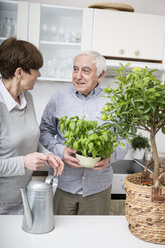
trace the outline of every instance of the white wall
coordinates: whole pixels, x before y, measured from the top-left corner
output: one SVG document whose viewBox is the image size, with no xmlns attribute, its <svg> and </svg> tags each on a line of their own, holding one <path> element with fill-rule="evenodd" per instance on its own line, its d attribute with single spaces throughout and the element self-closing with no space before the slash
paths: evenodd
<svg viewBox="0 0 165 248">
<path fill-rule="evenodd" d="M 62 83 L 52 82 L 46 82 L 42 81 L 44 82 L 36 82 L 34 89 L 31 92 L 33 96 L 34 103 L 36 111 L 37 119 L 37 120 L 39 124 L 43 113 L 43 111 L 46 105 L 53 94 L 54 92 L 60 89 L 65 89 L 63 88 L 72 84 L 64 82 L 66 83 L 60 82 Z"/>
</svg>

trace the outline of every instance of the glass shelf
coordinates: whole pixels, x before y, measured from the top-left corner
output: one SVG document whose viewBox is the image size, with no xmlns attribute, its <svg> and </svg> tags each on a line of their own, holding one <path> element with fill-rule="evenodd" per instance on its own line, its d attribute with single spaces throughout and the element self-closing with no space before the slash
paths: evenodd
<svg viewBox="0 0 165 248">
<path fill-rule="evenodd" d="M 40 45 L 50 45 L 65 46 L 81 46 L 81 43 L 69 42 L 62 42 L 48 41 L 40 41 Z"/>
<path fill-rule="evenodd" d="M 82 18 L 82 9 L 65 7 L 56 6 L 50 5 L 41 5 L 40 30 L 40 35 L 39 48 L 43 55 L 44 60 L 44 64 L 40 71 L 42 75 L 39 80 L 65 82 L 71 82 L 73 62 L 74 57 L 81 51 L 81 40 Z"/>
<path fill-rule="evenodd" d="M 1 0 L 0 3 L 0 42 L 1 42 L 9 37 L 16 36 L 16 31 L 17 19 L 18 5 L 17 1 L 3 1 Z"/>
<path fill-rule="evenodd" d="M 0 37 L 0 41 L 1 39 L 2 41 L 8 38 L 6 37 Z"/>
</svg>

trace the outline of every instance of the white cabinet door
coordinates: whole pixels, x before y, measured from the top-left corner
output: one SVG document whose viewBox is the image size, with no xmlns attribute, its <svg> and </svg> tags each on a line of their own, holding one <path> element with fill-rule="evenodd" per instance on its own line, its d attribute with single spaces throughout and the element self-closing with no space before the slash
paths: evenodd
<svg viewBox="0 0 165 248">
<path fill-rule="evenodd" d="M 94 10 L 89 8 L 85 8 L 84 10 L 83 8 L 82 25 L 82 34 L 81 49 L 82 51 L 87 50 L 91 50 L 92 46 L 92 34 L 93 24 L 93 20 Z"/>
<path fill-rule="evenodd" d="M 28 38 L 28 28 L 29 12 L 29 4 L 30 3 L 26 2 L 19 1 L 18 4 L 17 21 L 17 31 L 16 33 L 17 39 L 27 40 Z"/>
<path fill-rule="evenodd" d="M 35 46 L 39 47 L 39 43 L 40 29 L 40 7 L 41 9 L 40 3 L 34 3 L 30 2 L 29 5 L 29 21 L 28 26 L 29 24 L 28 35 L 28 41 L 29 41 L 35 45 Z"/>
<path fill-rule="evenodd" d="M 100 52 L 102 55 L 107 56 L 114 58 L 122 58 L 133 59 L 143 61 L 163 61 L 164 43 L 165 20 L 165 16 L 160 16 L 137 13 L 122 12 L 107 10 L 102 10 L 96 9 L 90 12 L 93 17 L 93 23 L 92 34 L 91 49 Z M 85 10 L 88 12 L 90 10 Z"/>
</svg>

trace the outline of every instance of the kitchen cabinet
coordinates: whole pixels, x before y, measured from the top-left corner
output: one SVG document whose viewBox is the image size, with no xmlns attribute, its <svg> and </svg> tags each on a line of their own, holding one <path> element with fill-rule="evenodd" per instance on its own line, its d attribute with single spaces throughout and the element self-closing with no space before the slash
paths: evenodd
<svg viewBox="0 0 165 248">
<path fill-rule="evenodd" d="M 16 34 L 16 30 L 17 16 L 17 2 L 5 1 L 0 1 L 0 43 L 8 37 L 12 36 Z"/>
<path fill-rule="evenodd" d="M 15 36 L 19 39 L 22 39 L 27 40 L 28 38 L 28 2 L 8 1 L 3 1 L 0 1 L 0 43 L 2 43 L 2 41 L 9 37 Z"/>
<path fill-rule="evenodd" d="M 111 199 L 110 210 L 110 215 L 125 215 L 125 200 L 121 199 L 115 199 L 117 200 Z"/>
<path fill-rule="evenodd" d="M 123 59 L 135 61 L 153 62 L 157 62 L 162 63 L 164 54 L 164 45 L 165 23 L 165 16 L 161 16 L 145 14 L 131 12 L 125 12 L 108 10 L 92 9 L 84 9 L 83 18 L 83 29 L 82 36 L 84 37 L 82 41 L 82 49 L 90 49 L 95 50 L 99 52 L 106 57 L 113 59 Z"/>
<path fill-rule="evenodd" d="M 73 58 L 81 51 L 81 38 L 82 16 L 82 9 L 65 7 L 61 7 L 52 5 L 46 5 L 42 4 L 37 12 L 40 17 L 38 41 L 36 43 L 43 55 L 44 59 L 44 65 L 41 71 L 41 78 L 39 79 L 52 81 L 53 80 L 66 82 L 71 81 L 72 72 Z M 34 11 L 34 17 L 36 20 L 36 11 Z"/>
<path fill-rule="evenodd" d="M 41 70 L 41 76 L 38 80 L 58 81 L 67 82 L 71 82 L 73 58 L 81 51 L 81 39 L 82 17 L 82 9 L 43 4 L 33 2 L 25 1 L 8 1 L 0 0 L 0 42 L 11 36 L 15 36 L 19 39 L 27 40 L 37 46 L 42 53 L 44 60 L 44 64 Z M 12 20 L 14 27 L 14 31 L 12 35 L 8 32 L 3 35 L 3 25 L 6 19 L 6 17 L 8 22 Z"/>
</svg>

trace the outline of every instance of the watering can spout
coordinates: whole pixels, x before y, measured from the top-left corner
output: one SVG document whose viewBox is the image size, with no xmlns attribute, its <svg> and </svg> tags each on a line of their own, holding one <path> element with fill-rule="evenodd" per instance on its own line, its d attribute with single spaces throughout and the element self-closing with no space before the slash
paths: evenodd
<svg viewBox="0 0 165 248">
<path fill-rule="evenodd" d="M 24 188 L 19 189 L 21 190 L 21 194 L 24 210 L 24 222 L 25 222 L 24 224 L 27 228 L 28 229 L 30 230 L 32 227 L 32 221 L 33 223 L 32 219 L 32 215 L 29 204 L 27 197 L 26 189 Z"/>
</svg>

